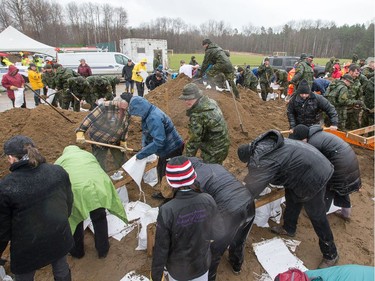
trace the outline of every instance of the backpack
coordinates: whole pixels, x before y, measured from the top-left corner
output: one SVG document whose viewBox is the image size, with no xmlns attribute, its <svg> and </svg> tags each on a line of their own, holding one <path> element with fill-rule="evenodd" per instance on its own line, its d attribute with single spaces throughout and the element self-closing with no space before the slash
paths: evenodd
<svg viewBox="0 0 375 281">
<path fill-rule="evenodd" d="M 290 269 L 282 273 L 280 273 L 275 277 L 274 281 L 308 281 L 310 280 L 308 276 L 303 272 L 300 270 L 296 268 L 290 268 Z"/>
</svg>

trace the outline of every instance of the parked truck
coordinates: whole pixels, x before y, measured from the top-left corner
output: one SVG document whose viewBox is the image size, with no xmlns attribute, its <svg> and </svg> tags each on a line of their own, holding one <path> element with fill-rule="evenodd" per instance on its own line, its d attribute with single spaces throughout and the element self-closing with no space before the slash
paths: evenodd
<svg viewBox="0 0 375 281">
<path fill-rule="evenodd" d="M 275 69 L 282 69 L 288 72 L 292 69 L 294 65 L 299 59 L 299 57 L 293 56 L 270 56 L 269 58 L 270 62 L 270 66 Z M 316 78 L 320 77 L 324 77 L 325 73 L 325 67 L 317 65 L 315 65 L 314 68 L 314 77 Z"/>
</svg>

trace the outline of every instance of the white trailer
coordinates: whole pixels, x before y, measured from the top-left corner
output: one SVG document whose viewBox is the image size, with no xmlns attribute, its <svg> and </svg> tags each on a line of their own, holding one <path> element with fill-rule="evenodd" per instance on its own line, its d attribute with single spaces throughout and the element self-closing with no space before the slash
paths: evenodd
<svg viewBox="0 0 375 281">
<path fill-rule="evenodd" d="M 152 73 L 153 69 L 153 62 L 154 58 L 157 54 L 161 54 L 161 58 L 164 70 L 169 67 L 168 61 L 167 48 L 167 40 L 152 39 L 127 38 L 129 39 L 124 39 L 120 40 L 120 52 L 133 59 L 135 63 L 139 62 L 143 58 L 147 58 L 147 71 Z"/>
</svg>

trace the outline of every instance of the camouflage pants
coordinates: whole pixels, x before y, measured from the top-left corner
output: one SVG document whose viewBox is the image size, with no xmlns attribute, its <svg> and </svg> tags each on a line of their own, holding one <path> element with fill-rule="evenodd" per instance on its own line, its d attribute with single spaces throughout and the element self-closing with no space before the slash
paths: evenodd
<svg viewBox="0 0 375 281">
<path fill-rule="evenodd" d="M 220 150 L 210 151 L 201 150 L 201 158 L 202 158 L 204 163 L 221 164 L 226 158 L 228 154 L 229 148 L 229 144 L 227 145 L 223 145 Z"/>
<path fill-rule="evenodd" d="M 273 89 L 270 87 L 270 83 L 266 82 L 260 82 L 261 94 L 263 102 L 264 101 L 266 101 L 268 93 L 273 93 Z"/>
<path fill-rule="evenodd" d="M 336 108 L 336 109 L 338 116 L 338 129 L 342 131 L 346 131 L 346 127 L 347 113 L 347 109 L 346 107 L 342 107 L 340 108 Z"/>
<path fill-rule="evenodd" d="M 346 128 L 348 131 L 357 129 L 361 127 L 360 124 L 359 119 L 359 115 L 361 110 L 359 109 L 351 109 L 347 110 L 347 115 Z"/>
<path fill-rule="evenodd" d="M 375 124 L 374 121 L 374 112 L 372 112 L 364 110 L 362 117 L 362 126 L 364 127 L 368 126 L 373 125 Z"/>
<path fill-rule="evenodd" d="M 227 79 L 232 89 L 234 94 L 237 98 L 239 97 L 239 93 L 237 88 L 234 82 L 234 73 L 232 72 L 228 73 L 218 69 L 214 66 L 206 72 L 207 78 L 208 76 L 209 83 L 212 82 L 217 86 L 221 88 L 226 88 L 226 84 L 225 82 Z"/>
<path fill-rule="evenodd" d="M 282 90 L 281 94 L 285 94 L 283 95 L 287 96 L 288 88 L 288 81 L 284 81 L 286 82 L 282 82 L 278 85 L 284 89 Z"/>
<path fill-rule="evenodd" d="M 74 103 L 74 99 L 72 95 L 69 90 L 63 90 L 61 94 L 61 101 L 62 101 L 60 105 L 62 109 L 69 109 L 69 107 L 72 102 L 72 104 Z"/>
</svg>

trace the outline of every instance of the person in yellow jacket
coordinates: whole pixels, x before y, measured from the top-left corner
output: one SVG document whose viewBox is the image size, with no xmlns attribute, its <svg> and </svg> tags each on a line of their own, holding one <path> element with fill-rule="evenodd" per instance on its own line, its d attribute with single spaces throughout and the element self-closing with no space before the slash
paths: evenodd
<svg viewBox="0 0 375 281">
<path fill-rule="evenodd" d="M 31 61 L 27 55 L 23 55 L 23 57 L 21 61 L 22 66 L 26 66 L 29 67 L 29 66 L 31 62 Z"/>
<path fill-rule="evenodd" d="M 142 76 L 142 72 L 146 72 L 147 75 L 147 67 L 146 69 L 147 59 L 145 58 L 143 58 L 139 63 L 135 64 L 135 65 L 132 71 L 132 80 L 135 81 L 137 89 L 138 96 L 139 96 L 143 97 L 144 93 L 144 80 L 145 80 Z"/>
<path fill-rule="evenodd" d="M 13 64 L 7 57 L 3 57 L 2 62 L 4 64 L 7 66 L 13 65 Z"/>
<path fill-rule="evenodd" d="M 32 63 L 29 65 L 28 72 L 28 77 L 32 90 L 39 94 L 40 96 L 40 91 L 44 86 L 43 82 L 42 81 L 42 74 L 38 72 L 37 67 L 34 63 Z M 37 96 L 34 92 L 34 96 L 35 106 L 38 106 L 41 102 L 39 96 Z"/>
</svg>

